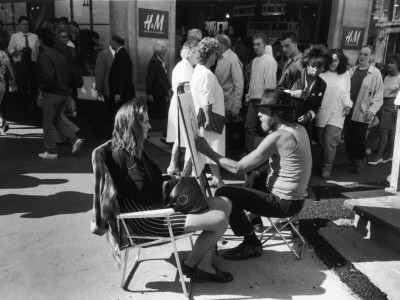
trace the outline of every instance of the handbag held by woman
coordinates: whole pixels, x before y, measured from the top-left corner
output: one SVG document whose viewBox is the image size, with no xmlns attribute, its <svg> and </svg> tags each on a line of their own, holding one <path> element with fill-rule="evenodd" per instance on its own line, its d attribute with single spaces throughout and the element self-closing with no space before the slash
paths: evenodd
<svg viewBox="0 0 400 300">
<path fill-rule="evenodd" d="M 176 211 L 186 214 L 194 214 L 199 213 L 208 208 L 208 206 L 203 193 L 195 177 L 184 176 L 180 178 L 168 180 L 163 182 L 163 196 L 164 202 L 168 208 L 172 208 Z"/>
</svg>

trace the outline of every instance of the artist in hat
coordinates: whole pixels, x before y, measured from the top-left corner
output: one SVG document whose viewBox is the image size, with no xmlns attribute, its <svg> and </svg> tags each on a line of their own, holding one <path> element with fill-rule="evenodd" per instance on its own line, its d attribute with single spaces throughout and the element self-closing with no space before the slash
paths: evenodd
<svg viewBox="0 0 400 300">
<path fill-rule="evenodd" d="M 311 172 L 311 165 L 312 161 L 310 144 L 306 130 L 302 125 L 295 123 L 295 114 L 291 102 L 291 95 L 280 90 L 266 89 L 261 99 L 251 99 L 257 110 L 262 129 L 268 134 L 257 148 L 238 162 L 224 157 L 213 151 L 204 139 L 200 137 L 196 141 L 197 150 L 216 162 L 221 167 L 235 174 L 240 175 L 249 172 L 253 180 L 267 173 L 267 179 L 264 191 L 241 187 L 227 186 L 221 186 L 215 191 L 215 196 L 223 196 L 229 198 L 232 202 L 232 211 L 230 217 L 230 225 L 235 235 L 244 237 L 244 241 L 236 247 L 222 254 L 226 259 L 237 260 L 260 256 L 262 252 L 262 246 L 254 231 L 253 226 L 246 216 L 244 210 L 263 216 L 282 218 L 292 216 L 299 212 L 302 208 L 307 195 L 306 191 Z"/>
</svg>

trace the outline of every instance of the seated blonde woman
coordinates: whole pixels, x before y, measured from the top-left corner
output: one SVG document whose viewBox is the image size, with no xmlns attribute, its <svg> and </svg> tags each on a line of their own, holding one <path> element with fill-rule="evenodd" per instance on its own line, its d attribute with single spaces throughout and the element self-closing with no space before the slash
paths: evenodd
<svg viewBox="0 0 400 300">
<path fill-rule="evenodd" d="M 109 171 L 116 190 L 116 199 L 121 213 L 126 213 L 165 208 L 162 197 L 162 188 L 163 176 L 159 168 L 147 155 L 143 150 L 145 138 L 150 127 L 147 107 L 128 102 L 122 106 L 116 114 L 112 136 L 112 140 L 96 149 L 95 153 L 101 147 L 105 147 L 102 156 Z M 176 213 L 170 216 L 174 234 L 181 234 L 198 231 L 202 231 L 197 240 L 190 255 L 183 261 L 182 266 L 183 273 L 197 282 L 213 281 L 222 283 L 232 281 L 234 277 L 230 273 L 220 271 L 212 262 L 213 249 L 219 239 L 228 227 L 228 220 L 231 209 L 231 203 L 227 198 L 219 197 L 212 197 L 207 199 L 208 209 L 198 214 L 186 214 Z M 145 219 L 131 219 L 127 222 L 128 230 L 138 235 L 169 236 L 168 226 L 164 218 L 149 218 Z M 115 220 L 115 213 L 112 209 L 113 205 L 109 204 L 108 217 L 107 221 L 111 228 L 113 227 L 112 221 Z M 96 156 L 94 153 L 93 159 L 96 177 L 96 187 L 108 185 L 98 182 L 96 164 Z M 96 203 L 95 205 L 95 222 L 98 227 L 105 220 L 98 220 L 100 214 L 96 214 Z M 122 237 L 119 241 L 119 247 L 123 249 L 125 245 Z M 103 189 L 102 195 L 112 194 Z"/>
</svg>

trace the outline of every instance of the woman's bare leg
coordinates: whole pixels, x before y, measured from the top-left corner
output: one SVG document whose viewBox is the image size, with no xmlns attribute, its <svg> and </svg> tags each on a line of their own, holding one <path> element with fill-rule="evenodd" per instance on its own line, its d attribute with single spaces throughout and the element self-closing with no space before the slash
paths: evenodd
<svg viewBox="0 0 400 300">
<path fill-rule="evenodd" d="M 193 268 L 197 266 L 202 270 L 211 273 L 215 273 L 215 270 L 212 266 L 212 251 L 220 237 L 224 234 L 227 229 L 229 222 L 229 216 L 231 209 L 231 203 L 227 198 L 217 197 L 207 198 L 207 202 L 209 207 L 209 211 L 202 214 L 190 214 L 187 216 L 184 233 L 202 230 L 202 232 L 197 239 L 192 251 L 185 261 L 186 265 Z"/>
<path fill-rule="evenodd" d="M 378 160 L 382 158 L 384 151 L 387 145 L 388 139 L 388 129 L 380 128 L 379 130 L 380 136 L 378 150 L 376 156 L 376 160 Z"/>
<path fill-rule="evenodd" d="M 170 163 L 167 169 L 167 174 L 169 175 L 173 175 L 172 173 L 176 170 L 178 169 L 178 164 L 179 150 L 178 143 L 179 142 L 175 141 L 172 148 L 171 154 L 171 158 Z"/>
</svg>

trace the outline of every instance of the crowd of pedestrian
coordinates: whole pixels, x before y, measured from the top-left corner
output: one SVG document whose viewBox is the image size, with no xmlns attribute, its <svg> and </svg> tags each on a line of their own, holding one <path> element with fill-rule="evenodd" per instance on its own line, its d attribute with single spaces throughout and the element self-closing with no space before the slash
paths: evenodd
<svg viewBox="0 0 400 300">
<path fill-rule="evenodd" d="M 244 54 L 240 42 L 232 46 L 230 37 L 223 34 L 198 40 L 198 46 L 190 51 L 198 56 L 191 80 L 191 91 L 197 111 L 201 108 L 208 112 L 209 117 L 201 132 L 210 145 L 219 144 L 212 149 L 221 155 L 225 155 L 225 135 L 230 133 L 217 134 L 213 129 L 212 111 L 225 116 L 228 123 L 234 121 L 239 117 L 244 118 L 245 141 L 243 146 L 245 150 L 240 159 L 256 148 L 255 137 L 260 134 L 258 113 L 251 100 L 263 98 L 263 94 L 266 89 L 279 89 L 290 95 L 295 112 L 296 122 L 306 128 L 309 140 L 315 156 L 317 152 L 322 152 L 323 164 L 320 175 L 324 180 L 331 177 L 337 146 L 343 136 L 347 156 L 349 161 L 336 167 L 358 174 L 363 173 L 367 164 L 376 165 L 392 161 L 396 115 L 394 101 L 400 87 L 398 60 L 398 55 L 388 56 L 386 68 L 382 72 L 373 65 L 373 49 L 367 45 L 361 47 L 359 56 L 355 67 L 351 68 L 347 57 L 341 49 L 328 49 L 326 45 L 320 44 L 310 45 L 303 51 L 299 50 L 296 33 L 287 32 L 272 47 L 268 45 L 269 39 L 264 33 L 253 36 L 253 45 L 254 55 L 252 60 L 242 61 L 239 56 L 249 58 Z M 375 152 L 371 156 L 368 135 L 369 129 L 374 124 L 379 124 L 379 138 Z M 214 178 L 210 185 L 219 186 L 224 184 L 218 169 L 208 159 Z M 170 164 L 170 170 L 176 169 L 176 165 Z M 311 183 L 308 191 L 312 196 Z M 175 122 L 169 119 L 169 124 Z M 205 74 L 199 78 L 200 73 Z M 223 103 L 223 108 L 218 107 Z"/>
<path fill-rule="evenodd" d="M 310 142 L 314 141 L 322 148 L 323 158 L 322 178 L 328 179 L 332 172 L 337 145 L 343 136 L 349 162 L 338 167 L 360 175 L 368 164 L 373 166 L 392 161 L 396 115 L 393 103 L 400 87 L 399 60 L 397 55 L 388 56 L 387 67 L 382 72 L 373 65 L 373 49 L 368 46 L 362 46 L 356 66 L 350 69 L 348 59 L 341 49 L 329 49 L 323 44 L 312 45 L 300 52 L 296 34 L 290 32 L 284 34 L 270 46 L 268 37 L 261 33 L 252 37 L 253 54 L 240 38 L 230 37 L 222 33 L 214 37 L 204 37 L 199 29 L 190 29 L 181 50 L 182 62 L 177 64 L 173 77 L 169 78 L 164 60 L 169 49 L 168 43 L 158 40 L 153 43 L 153 55 L 148 63 L 146 82 L 147 103 L 150 119 L 162 119 L 163 136 L 167 143 L 174 143 L 168 174 L 176 173 L 178 168 L 177 156 L 176 107 L 177 84 L 184 81 L 191 82 L 191 90 L 196 110 L 204 110 L 207 121 L 201 129 L 201 133 L 221 156 L 226 152 L 226 135 L 232 135 L 224 129 L 222 133 L 215 133 L 211 112 L 225 116 L 228 123 L 242 121 L 244 134 L 244 156 L 256 148 L 255 137 L 260 133 L 258 115 L 251 99 L 261 99 L 265 89 L 278 89 L 290 94 L 295 111 L 297 122 L 306 128 Z M 18 19 L 20 30 L 9 37 L 0 24 L 0 101 L 7 90 L 18 90 L 19 98 L 23 101 L 26 117 L 33 119 L 43 119 L 44 132 L 57 132 L 52 136 L 62 136 L 56 140 L 84 143 L 81 139 L 66 136 L 61 124 L 75 135 L 80 130 L 66 116 L 76 116 L 76 87 L 82 85 L 82 75 L 95 75 L 95 83 L 98 100 L 103 101 L 103 116 L 94 119 L 92 129 L 110 138 L 116 112 L 124 103 L 133 99 L 136 95 L 132 80 L 133 66 L 128 53 L 124 48 L 125 38 L 118 33 L 112 34 L 109 48 L 103 49 L 98 33 L 88 30 L 80 30 L 78 24 L 63 17 L 57 18 L 52 22 L 44 22 L 38 31 L 52 36 L 54 43 L 45 46 L 36 34 L 29 31 L 29 19 L 23 16 Z M 56 74 L 58 65 L 52 64 L 46 66 L 43 61 L 47 47 L 61 53 L 70 71 L 70 77 L 61 82 L 58 77 L 50 83 L 46 82 L 46 73 Z M 43 110 L 38 109 L 36 99 L 39 90 L 44 100 L 51 90 L 53 94 L 66 96 L 59 113 L 53 108 L 56 117 L 45 114 L 48 101 L 43 101 Z M 367 135 L 377 123 L 379 132 L 373 157 L 367 161 L 371 146 Z M 212 185 L 218 186 L 224 183 L 218 168 L 212 161 L 207 161 L 214 176 Z M 56 146 L 49 146 L 46 141 L 44 158 L 57 158 Z M 9 129 L 9 124 L 0 112 L 0 126 L 2 134 Z M 44 135 L 44 139 L 48 140 L 49 133 Z"/>
</svg>

